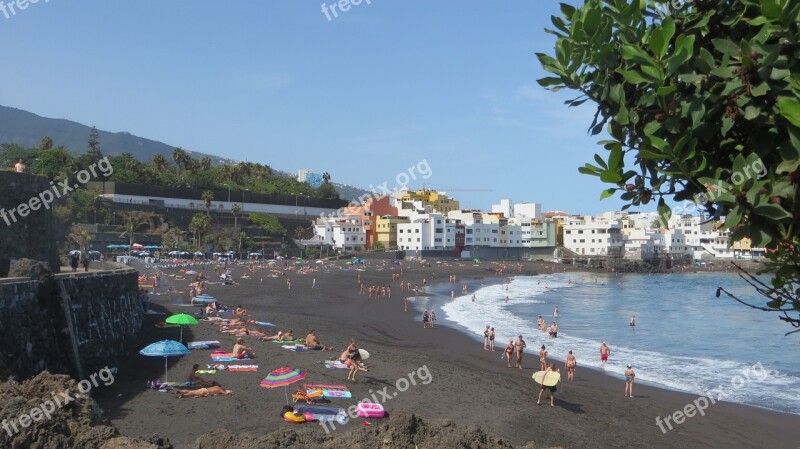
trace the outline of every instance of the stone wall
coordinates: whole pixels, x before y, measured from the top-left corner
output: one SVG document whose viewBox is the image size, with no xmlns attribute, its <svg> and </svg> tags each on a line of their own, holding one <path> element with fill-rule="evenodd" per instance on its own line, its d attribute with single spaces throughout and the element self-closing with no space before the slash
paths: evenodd
<svg viewBox="0 0 800 449">
<path fill-rule="evenodd" d="M 4 357 L 8 370 L 18 378 L 28 378 L 46 369 L 52 372 L 61 373 L 72 372 L 72 366 L 64 342 L 68 340 L 68 335 L 62 332 L 65 328 L 60 319 L 58 303 L 54 301 L 40 301 L 40 283 L 35 280 L 17 278 L 5 279 L 0 285 L 0 353 Z"/>
<path fill-rule="evenodd" d="M 142 303 L 138 295 L 137 273 L 134 269 L 124 271 L 72 276 L 60 275 L 55 278 L 60 287 L 58 292 L 63 308 L 69 312 L 66 318 L 74 344 L 77 348 L 82 371 L 84 375 L 95 372 L 105 366 L 116 366 L 120 356 L 128 349 L 127 344 L 134 339 L 142 327 L 143 315 Z"/>
<path fill-rule="evenodd" d="M 141 303 L 138 297 L 137 273 L 134 269 L 109 272 L 59 275 L 41 282 L 27 279 L 5 279 L 0 282 L 0 356 L 5 356 L 7 367 L 17 379 L 29 378 L 45 369 L 54 373 L 66 373 L 81 379 L 105 366 L 115 366 L 121 356 L 131 349 L 128 344 L 134 340 L 142 326 L 143 314 Z"/>
<path fill-rule="evenodd" d="M 55 243 L 54 222 L 52 208 L 46 209 L 40 204 L 36 205 L 39 210 L 23 210 L 24 217 L 19 216 L 18 205 L 23 204 L 28 204 L 32 197 L 38 197 L 40 193 L 52 187 L 44 177 L 5 171 L 0 171 L 0 257 L 4 256 L 11 259 L 29 258 L 36 260 L 47 261 L 54 272 L 58 272 L 60 267 L 57 248 Z M 0 271 L 0 277 L 6 275 Z"/>
</svg>

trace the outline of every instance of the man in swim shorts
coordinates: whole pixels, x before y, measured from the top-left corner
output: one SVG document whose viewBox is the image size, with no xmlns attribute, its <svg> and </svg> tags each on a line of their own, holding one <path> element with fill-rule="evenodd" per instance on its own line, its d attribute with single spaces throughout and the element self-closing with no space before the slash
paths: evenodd
<svg viewBox="0 0 800 449">
<path fill-rule="evenodd" d="M 600 350 L 600 355 L 601 361 L 604 366 L 607 364 L 608 358 L 610 353 L 610 349 L 605 342 L 602 342 L 602 344 Z"/>
<path fill-rule="evenodd" d="M 567 380 L 573 380 L 575 371 L 576 363 L 576 358 L 573 354 L 573 350 L 570 350 L 566 359 L 565 365 L 567 372 Z"/>
</svg>

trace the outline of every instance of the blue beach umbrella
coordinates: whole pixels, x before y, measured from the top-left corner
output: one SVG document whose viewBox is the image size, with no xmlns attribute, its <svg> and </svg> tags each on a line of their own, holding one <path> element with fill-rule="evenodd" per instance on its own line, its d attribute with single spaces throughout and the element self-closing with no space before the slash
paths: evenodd
<svg viewBox="0 0 800 449">
<path fill-rule="evenodd" d="M 151 344 L 139 351 L 140 355 L 151 357 L 165 357 L 165 384 L 167 380 L 167 367 L 168 357 L 173 356 L 181 356 L 190 353 L 190 350 L 180 342 L 172 340 L 165 340 L 157 342 Z"/>
</svg>

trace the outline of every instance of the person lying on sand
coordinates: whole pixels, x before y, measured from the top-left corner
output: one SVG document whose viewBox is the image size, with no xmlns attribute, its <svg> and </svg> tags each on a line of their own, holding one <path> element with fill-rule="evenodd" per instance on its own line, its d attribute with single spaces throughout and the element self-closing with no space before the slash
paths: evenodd
<svg viewBox="0 0 800 449">
<path fill-rule="evenodd" d="M 305 344 L 308 349 L 315 350 L 332 350 L 332 347 L 327 347 L 323 345 L 318 341 L 315 330 L 313 330 L 305 337 Z"/>
<path fill-rule="evenodd" d="M 259 340 L 264 341 L 293 341 L 294 339 L 293 332 L 290 328 L 290 330 L 283 332 L 279 331 L 276 335 L 270 336 L 264 336 L 259 338 Z"/>
<path fill-rule="evenodd" d="M 196 390 L 178 390 L 176 395 L 180 398 L 184 398 L 189 397 L 194 398 L 220 395 L 225 396 L 233 395 L 233 391 L 224 389 L 219 386 L 214 386 L 210 387 L 201 388 Z"/>
<path fill-rule="evenodd" d="M 218 382 L 214 381 L 209 381 L 201 377 L 196 375 L 196 371 L 200 369 L 200 364 L 194 364 L 187 378 L 187 386 L 194 387 L 204 387 L 221 386 Z"/>
<path fill-rule="evenodd" d="M 244 345 L 244 341 L 242 338 L 238 338 L 235 345 L 233 347 L 232 351 L 233 356 L 238 359 L 242 359 L 248 356 L 251 358 L 255 358 L 255 355 L 251 348 Z"/>
<path fill-rule="evenodd" d="M 247 326 L 235 327 L 228 327 L 220 329 L 220 332 L 223 333 L 233 335 L 237 335 L 242 334 L 249 335 L 250 332 Z"/>
<path fill-rule="evenodd" d="M 240 316 L 247 316 L 248 314 L 247 310 L 243 308 L 242 308 L 241 304 L 239 305 L 238 305 L 234 312 L 235 315 Z"/>
</svg>

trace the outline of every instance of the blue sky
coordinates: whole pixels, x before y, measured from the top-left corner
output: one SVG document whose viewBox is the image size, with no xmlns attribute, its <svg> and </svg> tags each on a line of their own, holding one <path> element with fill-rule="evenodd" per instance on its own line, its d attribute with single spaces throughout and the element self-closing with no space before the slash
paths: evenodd
<svg viewBox="0 0 800 449">
<path fill-rule="evenodd" d="M 598 200 L 604 183 L 578 173 L 577 168 L 602 150 L 586 132 L 594 108 L 568 109 L 562 102 L 574 94 L 545 92 L 535 81 L 544 75 L 533 53 L 552 51 L 553 37 L 543 31 L 558 8 L 558 1 L 542 0 L 495 2 L 365 0 L 329 21 L 319 0 L 243 1 L 160 1 L 40 0 L 6 19 L 0 12 L 2 76 L 0 103 L 49 117 L 70 119 L 110 131 L 124 131 L 192 150 L 261 163 L 286 171 L 308 168 L 330 172 L 334 181 L 365 187 L 389 182 L 391 188 L 397 175 L 425 159 L 432 170 L 427 186 L 448 190 L 467 207 L 487 209 L 501 198 L 542 203 L 545 210 L 591 213 L 619 209 L 622 203 L 614 199 Z M 456 191 L 452 189 L 491 189 L 487 192 Z M 420 178 L 409 187 L 422 186 Z"/>
</svg>

